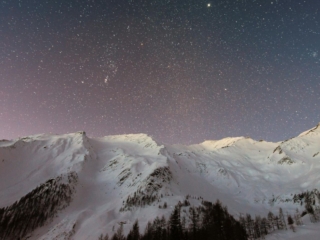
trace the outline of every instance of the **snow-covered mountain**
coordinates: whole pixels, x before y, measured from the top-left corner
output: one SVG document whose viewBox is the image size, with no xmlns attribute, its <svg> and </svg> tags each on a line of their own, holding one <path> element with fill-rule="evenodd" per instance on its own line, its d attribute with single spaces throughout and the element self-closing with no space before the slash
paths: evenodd
<svg viewBox="0 0 320 240">
<path fill-rule="evenodd" d="M 287 212 L 293 212 L 297 208 L 302 209 L 301 199 L 294 198 L 295 194 L 320 188 L 320 123 L 318 125 L 294 138 L 278 143 L 259 141 L 244 137 L 228 138 L 217 141 L 206 141 L 202 143 L 188 146 L 159 144 L 150 137 L 144 134 L 117 135 L 100 138 L 88 138 L 84 132 L 61 135 L 35 135 L 10 141 L 4 140 L 0 141 L 0 214 L 11 209 L 24 208 L 45 213 L 36 223 L 30 223 L 26 231 L 29 240 L 60 239 L 97 239 L 101 233 L 113 233 L 121 222 L 126 233 L 138 218 L 142 230 L 148 221 L 163 215 L 168 218 L 173 206 L 188 197 L 191 205 L 198 206 L 203 199 L 214 202 L 218 199 L 228 207 L 229 212 L 235 216 L 246 213 L 266 215 L 270 210 L 277 212 L 280 206 Z M 27 217 L 22 210 L 19 216 Z"/>
</svg>

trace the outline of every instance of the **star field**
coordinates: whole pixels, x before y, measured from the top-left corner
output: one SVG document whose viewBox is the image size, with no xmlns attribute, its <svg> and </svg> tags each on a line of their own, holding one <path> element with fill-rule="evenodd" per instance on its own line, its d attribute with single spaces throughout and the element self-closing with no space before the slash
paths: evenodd
<svg viewBox="0 0 320 240">
<path fill-rule="evenodd" d="M 96 137 L 114 134 L 147 133 L 160 142 L 189 144 L 231 136 L 244 136 L 272 141 L 285 140 L 315 126 L 320 120 L 320 4 L 314 1 L 273 0 L 269 1 L 245 0 L 223 1 L 181 0 L 112 0 L 104 1 L 90 0 L 22 1 L 1 1 L 0 9 L 0 138 L 13 138 L 40 133 L 64 133 L 85 130 L 89 136 Z"/>
</svg>

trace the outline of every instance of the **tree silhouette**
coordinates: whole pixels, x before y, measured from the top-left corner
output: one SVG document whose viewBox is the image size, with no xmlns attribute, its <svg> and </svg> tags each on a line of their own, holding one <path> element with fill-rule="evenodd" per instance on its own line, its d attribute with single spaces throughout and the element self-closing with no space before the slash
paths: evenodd
<svg viewBox="0 0 320 240">
<path fill-rule="evenodd" d="M 137 219 L 134 223 L 132 228 L 129 233 L 127 237 L 127 240 L 138 240 L 140 239 L 140 235 L 139 228 L 138 220 Z"/>
<path fill-rule="evenodd" d="M 180 206 L 178 205 L 176 205 L 171 215 L 169 220 L 170 232 L 170 240 L 180 240 L 182 236 L 182 228 L 180 218 Z"/>
</svg>

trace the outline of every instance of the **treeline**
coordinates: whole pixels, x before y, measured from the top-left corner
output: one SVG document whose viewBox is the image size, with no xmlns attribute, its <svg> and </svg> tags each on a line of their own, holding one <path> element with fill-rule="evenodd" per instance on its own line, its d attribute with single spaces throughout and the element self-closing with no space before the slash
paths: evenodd
<svg viewBox="0 0 320 240">
<path fill-rule="evenodd" d="M 278 214 L 271 213 L 270 211 L 266 217 L 257 216 L 253 217 L 249 214 L 241 215 L 238 220 L 229 214 L 227 209 L 218 201 L 214 204 L 210 202 L 202 200 L 202 204 L 198 207 L 191 207 L 187 196 L 183 203 L 179 202 L 175 207 L 168 221 L 163 216 L 162 218 L 156 217 L 153 221 L 148 223 L 143 234 L 140 234 L 138 221 L 135 222 L 128 235 L 124 237 L 122 224 L 112 236 L 106 235 L 101 235 L 99 240 L 181 240 L 211 239 L 220 240 L 265 239 L 265 236 L 277 230 L 286 230 L 290 229 L 295 232 L 295 226 L 303 224 L 301 217 L 308 213 L 310 213 L 310 217 L 320 221 L 320 211 L 315 210 L 311 213 L 304 210 L 301 214 L 297 208 L 293 215 L 286 213 L 280 208 Z M 313 207 L 308 209 L 314 209 Z"/>
<path fill-rule="evenodd" d="M 139 187 L 137 191 L 127 197 L 126 201 L 123 202 L 123 206 L 121 207 L 120 212 L 127 211 L 131 211 L 137 207 L 142 207 L 150 205 L 155 201 L 159 201 L 164 196 L 158 194 L 158 190 L 162 188 L 164 183 L 169 183 L 172 178 L 172 173 L 168 167 L 161 167 L 156 169 L 143 181 L 143 185 Z"/>
<path fill-rule="evenodd" d="M 320 205 L 319 207 L 320 199 L 320 193 L 318 189 L 313 189 L 313 190 L 300 193 L 301 194 L 295 194 L 293 198 L 293 200 L 295 203 L 299 203 L 302 205 L 304 202 L 305 209 L 305 213 L 307 213 L 311 216 L 310 217 L 311 222 L 318 222 L 320 219 Z"/>
<path fill-rule="evenodd" d="M 315 205 L 318 200 L 319 203 L 320 199 L 320 193 L 318 189 L 312 189 L 314 190 L 302 192 L 298 194 L 294 194 L 293 198 L 293 202 L 296 203 L 300 203 L 302 205 L 304 202 L 306 206 L 307 205 Z"/>
<path fill-rule="evenodd" d="M 158 200 L 159 202 L 160 198 L 157 194 L 152 195 L 146 194 L 143 190 L 139 189 L 132 195 L 129 195 L 126 200 L 127 201 L 123 202 L 123 206 L 120 208 L 120 212 L 127 211 L 131 211 L 133 208 L 138 207 L 143 207 L 147 205 L 150 205 L 157 200 Z"/>
<path fill-rule="evenodd" d="M 53 218 L 59 210 L 61 210 L 69 205 L 72 199 L 73 192 L 76 191 L 74 187 L 78 178 L 76 173 L 70 173 L 66 176 L 60 176 L 55 179 L 51 179 L 42 184 L 20 199 L 10 206 L 4 208 L 0 208 L 0 240 L 19 240 L 37 228 L 43 226 L 46 221 Z"/>
<path fill-rule="evenodd" d="M 181 239 L 185 240 L 204 239 L 254 239 L 265 239 L 265 236 L 277 230 L 286 230 L 290 229 L 295 232 L 295 226 L 303 224 L 302 219 L 303 215 L 309 214 L 311 222 L 316 222 L 320 221 L 320 192 L 316 189 L 294 195 L 291 201 L 304 205 L 305 209 L 301 214 L 298 209 L 293 215 L 284 212 L 280 207 L 278 215 L 271 212 L 265 217 L 257 216 L 252 217 L 249 213 L 241 216 L 237 222 L 221 204 L 219 201 L 214 204 L 206 201 L 202 201 L 202 206 L 196 207 L 191 207 L 187 196 L 185 202 L 177 204 L 168 221 L 163 217 L 161 218 L 157 217 L 154 221 L 148 223 L 143 234 L 139 234 L 139 226 L 137 220 L 130 232 L 125 238 L 121 226 L 117 231 L 110 239 L 113 240 L 130 240 L 134 239 L 149 240 L 162 240 Z M 120 211 L 132 210 L 131 206 L 140 206 L 149 205 L 153 202 L 163 197 L 144 195 L 143 191 L 137 191 L 133 196 L 129 196 L 122 209 Z M 109 236 L 100 235 L 100 240 L 108 240 Z M 167 208 L 166 202 L 163 207 L 159 204 L 159 208 Z"/>
<path fill-rule="evenodd" d="M 276 230 L 286 230 L 289 228 L 295 232 L 295 225 L 302 225 L 301 215 L 298 208 L 293 216 L 287 213 L 285 215 L 280 207 L 278 216 L 269 211 L 267 217 L 256 216 L 253 218 L 250 214 L 246 214 L 246 216 L 240 216 L 239 221 L 246 231 L 248 239 L 264 239 L 266 235 Z"/>
<path fill-rule="evenodd" d="M 293 215 L 286 213 L 285 215 L 280 207 L 279 212 L 277 216 L 271 212 L 269 212 L 267 217 L 263 217 L 257 216 L 253 217 L 247 213 L 245 216 L 240 216 L 239 220 L 246 230 L 249 239 L 264 239 L 265 235 L 266 235 L 276 230 L 285 230 L 290 229 L 295 232 L 295 226 L 302 225 L 303 223 L 301 218 L 305 215 L 309 214 L 311 222 L 316 222 L 320 221 L 320 208 L 319 204 L 320 200 L 320 192 L 316 189 L 310 191 L 306 191 L 298 194 L 294 194 L 292 199 L 294 203 L 300 203 L 300 205 L 304 205 L 305 209 L 301 214 L 297 208 L 296 211 Z"/>
<path fill-rule="evenodd" d="M 205 240 L 209 239 L 222 240 L 227 240 L 231 239 L 236 240 L 243 240 L 248 239 L 246 231 L 239 221 L 233 218 L 233 216 L 229 214 L 227 208 L 225 207 L 218 201 L 214 203 L 203 201 L 201 206 L 197 207 L 189 207 L 188 201 L 184 201 L 183 205 L 180 201 L 175 207 L 168 221 L 163 216 L 162 218 L 156 217 L 153 221 L 148 223 L 143 234 L 140 234 L 138 220 L 134 223 L 132 228 L 127 236 L 124 236 L 122 226 L 120 226 L 116 233 L 109 237 L 108 235 L 100 235 L 99 240 L 177 240 L 196 240 L 201 239 Z"/>
</svg>

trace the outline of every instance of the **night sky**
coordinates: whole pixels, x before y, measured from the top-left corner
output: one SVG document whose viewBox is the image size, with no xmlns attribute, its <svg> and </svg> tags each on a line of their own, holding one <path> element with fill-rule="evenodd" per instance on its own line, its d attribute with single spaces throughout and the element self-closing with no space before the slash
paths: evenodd
<svg viewBox="0 0 320 240">
<path fill-rule="evenodd" d="M 159 142 L 188 144 L 234 136 L 249 136 L 257 140 L 279 141 L 287 139 L 315 126 L 320 120 L 320 2 L 315 0 L 272 0 L 268 1 L 254 0 L 219 0 L 215 1 L 191 0 L 73 0 L 69 1 L 61 0 L 8 0 L 0 2 L 0 139 L 10 139 L 38 133 L 66 133 L 84 130 L 90 138 L 116 134 L 146 133 Z"/>
</svg>

